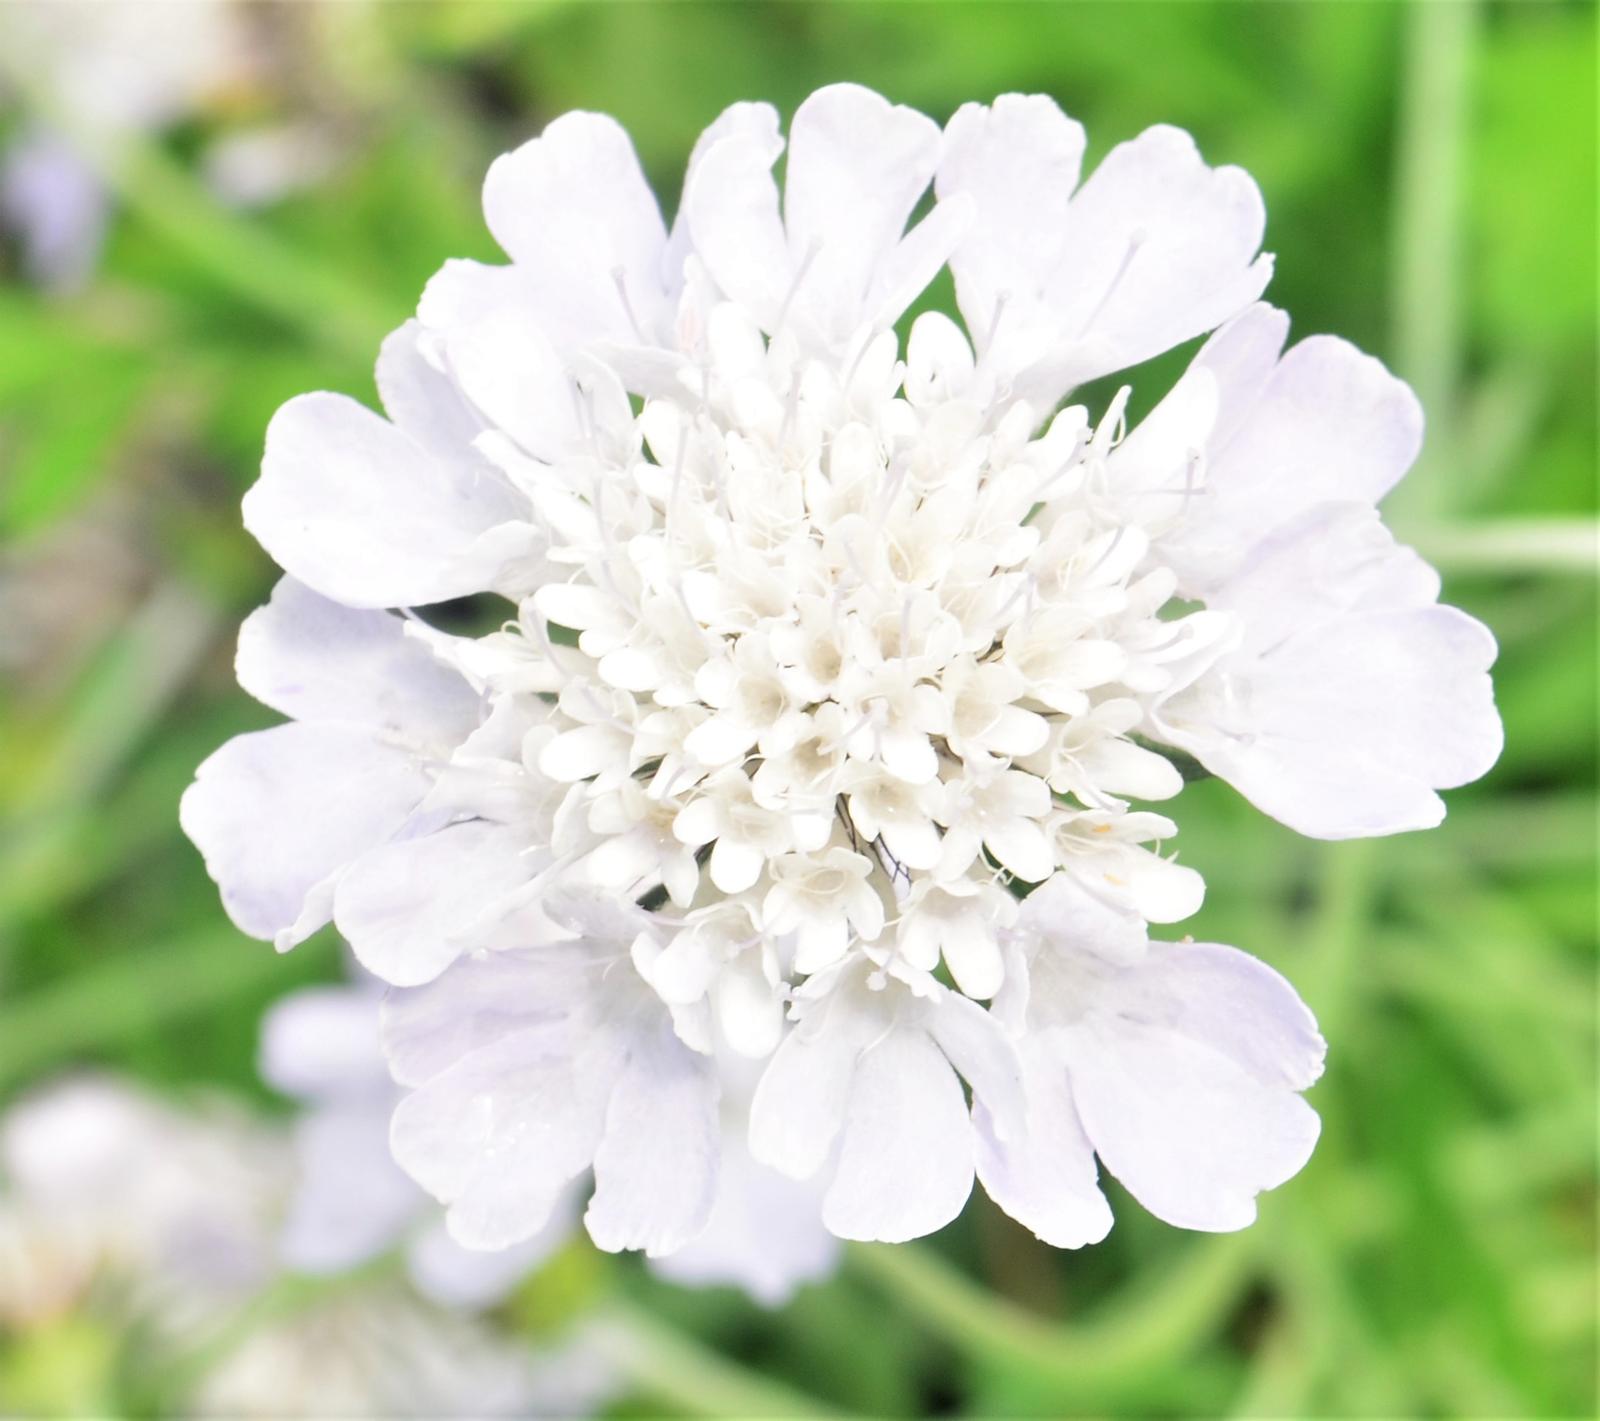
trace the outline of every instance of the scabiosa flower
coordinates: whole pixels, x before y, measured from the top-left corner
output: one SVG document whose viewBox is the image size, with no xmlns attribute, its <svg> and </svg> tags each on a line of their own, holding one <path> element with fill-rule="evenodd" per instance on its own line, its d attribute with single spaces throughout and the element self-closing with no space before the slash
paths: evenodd
<svg viewBox="0 0 1600 1421">
<path fill-rule="evenodd" d="M 1201 877 L 1163 850 L 1176 825 L 1145 807 L 1178 794 L 1177 749 L 1301 832 L 1331 838 L 1425 828 L 1444 813 L 1437 791 L 1482 775 L 1499 751 L 1486 629 L 1438 601 L 1434 574 L 1384 532 L 1373 507 L 1416 456 L 1422 415 L 1406 386 L 1341 340 L 1314 337 L 1285 352 L 1286 318 L 1257 301 L 1270 276 L 1259 194 L 1244 172 L 1206 166 L 1185 133 L 1158 127 L 1117 148 L 1080 184 L 1083 131 L 1043 97 L 964 106 L 946 128 L 853 85 L 816 92 L 793 118 L 781 200 L 772 170 L 785 146 L 771 107 L 736 104 L 695 145 L 676 222 L 667 228 L 623 130 L 601 115 L 571 113 L 490 169 L 484 210 L 510 264 L 447 263 L 378 358 L 385 418 L 335 394 L 294 399 L 275 417 L 245 523 L 289 575 L 241 641 L 240 681 L 295 722 L 227 745 L 202 767 L 183 812 L 239 925 L 286 947 L 331 917 L 389 992 L 383 1034 L 401 1102 L 390 1144 L 466 1245 L 499 1249 L 533 1237 L 591 1171 L 587 1227 L 600 1246 L 673 1254 L 728 1205 L 721 1104 L 729 1082 L 751 1072 L 748 1155 L 820 1192 L 823 1223 L 843 1238 L 907 1240 L 953 1219 L 978 1176 L 999 1205 L 1051 1243 L 1076 1247 L 1110 1227 L 1095 1156 L 1156 1214 L 1186 1228 L 1234 1229 L 1309 1156 L 1318 1124 L 1299 1095 L 1319 1074 L 1324 1044 L 1283 979 L 1232 947 L 1148 939 L 1200 907 Z M 1172 392 L 1130 431 L 1125 388 L 1101 411 L 1062 402 L 1074 387 L 1214 330 Z M 428 605 L 479 593 L 504 598 L 503 624 L 480 638 L 449 633 Z M 931 311 L 896 326 L 945 265 L 965 324 Z"/>
<path fill-rule="evenodd" d="M 116 1370 L 121 1382 L 182 1380 L 178 1414 L 206 1416 L 584 1416 L 596 1411 L 620 1386 L 587 1325 L 530 1352 L 475 1313 L 462 1290 L 431 1290 L 451 1307 L 431 1306 L 397 1278 L 352 1279 L 328 1296 L 304 1298 L 291 1316 L 264 1302 L 281 1273 L 273 1236 L 284 1207 L 290 1160 L 278 1133 L 210 1101 L 170 1102 L 114 1078 L 78 1077 L 54 1081 L 0 1114 L 0 1322 L 11 1341 L 59 1327 L 64 1317 L 114 1325 L 127 1346 Z M 339 1012 L 340 1000 L 321 993 L 271 1035 L 297 1035 L 314 1060 L 327 1063 L 339 1052 L 358 1067 L 364 1055 L 358 1027 L 371 1031 L 372 1013 Z M 359 1241 L 371 1236 L 356 1204 L 366 1195 L 380 1218 L 388 1212 L 381 1182 L 356 1145 L 344 1158 L 355 1167 L 323 1188 L 343 1186 L 345 1231 Z M 463 1254 L 481 1278 L 505 1266 L 504 1255 Z M 312 1042 L 304 1033 L 316 1016 L 329 1026 Z M 291 1217 L 305 1215 L 304 1200 L 290 1206 Z M 323 1249 L 340 1242 L 326 1229 Z M 290 1231 L 306 1237 L 302 1218 Z M 345 1124 L 361 1123 L 347 1108 Z"/>
</svg>

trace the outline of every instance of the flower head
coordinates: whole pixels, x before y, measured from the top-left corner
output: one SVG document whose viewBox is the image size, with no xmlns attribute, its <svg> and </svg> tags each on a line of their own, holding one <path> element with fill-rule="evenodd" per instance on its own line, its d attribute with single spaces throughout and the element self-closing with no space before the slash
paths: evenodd
<svg viewBox="0 0 1600 1421">
<path fill-rule="evenodd" d="M 1160 127 L 1118 147 L 1079 185 L 1083 132 L 1047 99 L 1009 96 L 938 125 L 863 89 L 837 85 L 807 99 L 790 126 L 782 200 L 771 170 L 785 146 L 769 106 L 734 105 L 695 146 L 676 222 L 665 225 L 622 129 L 597 114 L 572 113 L 490 169 L 484 210 L 510 264 L 447 263 L 378 359 L 386 419 L 333 394 L 292 400 L 274 419 L 245 522 L 290 575 L 243 639 L 240 679 L 297 722 L 232 743 L 203 766 L 184 813 L 242 927 L 289 945 L 331 915 L 368 969 L 398 987 L 387 1026 L 390 1069 L 413 1092 L 395 1115 L 395 1153 L 476 1247 L 533 1236 L 572 1180 L 593 1169 L 588 1228 L 601 1245 L 669 1253 L 696 1238 L 718 1201 L 718 1098 L 735 1060 L 762 1061 L 750 1111 L 750 1154 L 823 1190 L 822 1219 L 843 1237 L 907 1239 L 953 1218 L 975 1179 L 1043 1237 L 1073 1245 L 1105 1232 L 1094 1154 L 1162 1216 L 1195 1228 L 1236 1228 L 1309 1151 L 1316 1119 L 1297 1097 L 1320 1069 L 1321 1039 L 1285 983 L 1231 948 L 1148 942 L 1144 924 L 1180 921 L 1200 907 L 1202 879 L 1163 851 L 1176 825 L 1136 804 L 1177 794 L 1176 748 L 1297 829 L 1326 838 L 1425 827 L 1443 814 L 1436 791 L 1482 774 L 1499 750 L 1485 629 L 1436 601 L 1437 580 L 1383 532 L 1372 507 L 1416 455 L 1421 416 L 1407 387 L 1342 341 L 1315 337 L 1283 354 L 1285 318 L 1256 301 L 1270 276 L 1259 193 L 1242 171 L 1206 167 L 1186 134 Z M 1130 431 L 1125 388 L 1101 411 L 1060 403 L 1073 387 L 1215 329 L 1175 389 Z M 476 593 L 505 599 L 502 628 L 472 639 L 433 626 L 427 605 Z M 934 311 L 896 325 L 945 265 L 966 327 Z"/>
</svg>

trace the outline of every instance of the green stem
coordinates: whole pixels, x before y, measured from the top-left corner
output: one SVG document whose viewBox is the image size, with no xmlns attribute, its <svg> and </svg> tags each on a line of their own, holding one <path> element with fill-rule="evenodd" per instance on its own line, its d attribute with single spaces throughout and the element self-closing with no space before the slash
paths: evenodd
<svg viewBox="0 0 1600 1421">
<path fill-rule="evenodd" d="M 1112 1390 L 1138 1383 L 1149 1369 L 1185 1356 L 1214 1331 L 1245 1283 L 1253 1266 L 1252 1242 L 1239 1233 L 1195 1241 L 1156 1285 L 1105 1309 L 1080 1324 L 1062 1324 L 1041 1317 L 978 1286 L 926 1247 L 911 1245 L 860 1245 L 850 1251 L 851 1265 L 963 1353 L 997 1359 L 1052 1380 L 1086 1388 Z"/>
<path fill-rule="evenodd" d="M 81 1054 L 201 1013 L 283 974 L 283 960 L 267 946 L 243 940 L 235 931 L 211 929 L 173 942 L 140 947 L 139 952 L 117 955 L 71 973 L 58 982 L 9 999 L 0 1011 L 0 1042 L 5 1043 L 0 1065 L 0 1094 L 44 1073 L 50 1067 Z"/>
<path fill-rule="evenodd" d="M 94 803 L 182 689 L 198 661 L 214 643 L 222 621 L 217 610 L 176 577 L 156 587 L 113 636 L 61 719 L 42 754 L 37 757 L 28 776 L 0 808 L 7 818 L 27 823 Z"/>
<path fill-rule="evenodd" d="M 1337 1041 L 1352 993 L 1354 963 L 1373 904 L 1377 881 L 1378 847 L 1371 839 L 1321 845 L 1322 860 L 1316 907 L 1304 944 L 1305 952 L 1295 974 L 1303 995 L 1315 1010 L 1324 1037 Z"/>
<path fill-rule="evenodd" d="M 1600 522 L 1590 518 L 1543 518 L 1499 519 L 1479 524 L 1442 525 L 1411 530 L 1414 543 L 1428 560 L 1447 572 L 1512 573 L 1575 573 L 1593 576 L 1600 570 Z"/>
<path fill-rule="evenodd" d="M 843 1414 L 816 1399 L 755 1374 L 685 1334 L 666 1327 L 651 1314 L 627 1302 L 615 1300 L 605 1305 L 585 1327 L 585 1332 L 638 1390 L 688 1416 L 728 1418 L 825 1418 Z"/>
<path fill-rule="evenodd" d="M 1414 385 L 1433 430 L 1423 467 L 1413 473 L 1392 501 L 1404 508 L 1437 513 L 1448 486 L 1436 474 L 1450 464 L 1462 346 L 1459 218 L 1465 111 L 1471 52 L 1478 16 L 1475 0 L 1418 3 L 1405 6 L 1405 68 L 1399 124 L 1393 257 L 1394 357 L 1399 372 Z"/>
</svg>

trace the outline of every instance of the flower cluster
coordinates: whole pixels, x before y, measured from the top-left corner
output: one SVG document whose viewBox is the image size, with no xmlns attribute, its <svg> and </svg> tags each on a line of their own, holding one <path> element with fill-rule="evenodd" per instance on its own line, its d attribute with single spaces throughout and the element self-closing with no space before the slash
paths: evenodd
<svg viewBox="0 0 1600 1421">
<path fill-rule="evenodd" d="M 816 92 L 792 120 L 781 200 L 772 170 L 785 146 L 771 107 L 736 104 L 695 145 L 676 222 L 666 227 L 625 134 L 611 119 L 575 112 L 490 168 L 484 212 L 510 264 L 447 263 L 378 359 L 385 418 L 335 394 L 296 398 L 275 417 L 245 523 L 289 575 L 240 636 L 239 681 L 291 723 L 232 741 L 202 766 L 183 813 L 238 925 L 287 949 L 331 918 L 388 993 L 383 1048 L 401 1088 L 389 1143 L 469 1247 L 504 1248 L 538 1235 L 577 1179 L 594 1175 L 585 1223 L 600 1246 L 672 1254 L 767 1171 L 812 1183 L 827 1230 L 846 1238 L 905 1240 L 948 1223 L 979 1178 L 998 1204 L 1053 1244 L 1077 1247 L 1110 1228 L 1095 1156 L 1157 1215 L 1188 1228 L 1234 1229 L 1308 1157 L 1318 1123 L 1299 1095 L 1319 1075 L 1324 1044 L 1284 980 L 1234 948 L 1147 938 L 1200 908 L 1202 879 L 1161 850 L 1176 826 L 1148 808 L 1182 789 L 1177 750 L 1298 831 L 1328 839 L 1429 827 L 1444 813 L 1436 791 L 1480 776 L 1499 752 L 1486 629 L 1437 601 L 1437 577 L 1384 530 L 1374 506 L 1416 457 L 1422 416 L 1407 387 L 1341 340 L 1316 336 L 1285 351 L 1287 319 L 1257 300 L 1270 278 L 1259 193 L 1241 170 L 1207 167 L 1186 134 L 1160 126 L 1117 148 L 1080 184 L 1083 131 L 1043 97 L 964 106 L 946 127 L 852 85 Z M 1100 411 L 1062 402 L 1073 388 L 1213 331 L 1173 390 L 1130 430 L 1125 387 Z M 498 629 L 465 637 L 429 607 L 485 593 L 505 600 Z M 946 266 L 965 327 L 932 310 L 896 326 Z M 729 1124 L 752 1168 L 722 1169 Z"/>
<path fill-rule="evenodd" d="M 68 1378 L 78 1397 L 91 1385 L 122 1391 L 157 1382 L 175 1393 L 183 1414 L 210 1416 L 573 1416 L 587 1414 L 616 1386 L 614 1375 L 597 1376 L 583 1332 L 535 1355 L 465 1309 L 429 1305 L 396 1280 L 353 1280 L 330 1296 L 305 1299 L 292 1317 L 262 1303 L 283 1272 L 274 1237 L 291 1164 L 277 1133 L 214 1102 L 171 1103 L 114 1078 L 80 1077 L 58 1080 L 12 1104 L 0 1119 L 0 1315 L 14 1375 L 35 1345 L 47 1356 L 65 1322 L 83 1339 Z M 355 1192 L 371 1181 L 350 1174 L 344 1188 Z M 129 1340 L 124 1355 L 103 1328 Z M 346 1214 L 359 1202 L 347 1193 Z"/>
</svg>

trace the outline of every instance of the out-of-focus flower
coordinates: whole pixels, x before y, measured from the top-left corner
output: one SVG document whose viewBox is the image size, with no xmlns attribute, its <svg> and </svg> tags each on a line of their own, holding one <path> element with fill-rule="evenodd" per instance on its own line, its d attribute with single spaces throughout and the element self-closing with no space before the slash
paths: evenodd
<svg viewBox="0 0 1600 1421">
<path fill-rule="evenodd" d="M 697 1238 L 717 1209 L 726 1060 L 756 1061 L 747 1140 L 752 1159 L 821 1190 L 823 1222 L 841 1237 L 904 1240 L 948 1223 L 981 1176 L 999 1203 L 1056 1243 L 1104 1233 L 1094 1153 L 1161 1216 L 1193 1228 L 1235 1228 L 1309 1153 L 1316 1118 L 1297 1098 L 1320 1068 L 1321 1038 L 1288 987 L 1233 949 L 1147 941 L 1200 906 L 1202 880 L 1157 852 L 1173 822 L 1132 805 L 1179 792 L 1173 748 L 1196 758 L 1287 824 L 1328 839 L 1427 827 L 1444 813 L 1436 791 L 1481 775 L 1499 751 L 1487 630 L 1437 601 L 1437 579 L 1383 531 L 1373 507 L 1416 456 L 1422 416 L 1406 386 L 1341 340 L 1313 338 L 1283 353 L 1286 318 L 1263 304 L 1262 201 L 1246 174 L 1206 166 L 1185 133 L 1158 127 L 1116 148 L 1080 186 L 1083 131 L 1046 99 L 1011 96 L 960 110 L 946 130 L 861 88 L 838 85 L 806 100 L 790 128 L 782 201 L 771 171 L 785 145 L 769 106 L 735 104 L 695 146 L 676 223 L 666 227 L 622 129 L 597 114 L 568 114 L 489 171 L 484 211 L 511 264 L 447 263 L 377 363 L 386 419 L 334 394 L 301 396 L 276 415 L 245 523 L 289 574 L 241 640 L 241 683 L 297 722 L 226 746 L 202 767 L 183 814 L 240 926 L 287 946 L 332 917 L 367 968 L 394 985 L 385 1048 L 404 1087 L 391 1142 L 466 1244 L 503 1248 L 536 1235 L 586 1171 L 596 1180 L 585 1221 L 599 1245 L 668 1255 Z M 1171 393 L 1130 432 L 1125 388 L 1102 414 L 1056 405 L 1073 387 L 1215 330 Z M 507 621 L 486 637 L 448 635 L 411 608 L 484 592 L 507 598 Z M 919 315 L 902 352 L 894 324 L 946 264 L 966 323 Z M 937 202 L 906 230 L 930 182 Z"/>
<path fill-rule="evenodd" d="M 98 134 L 159 131 L 248 76 L 253 62 L 242 7 L 228 0 L 176 5 L 137 0 L 102 5 L 89 0 L 24 0 L 0 10 L 0 42 L 72 121 Z M 87 277 L 97 260 L 110 202 L 99 177 L 67 138 L 41 126 L 19 136 L 0 162 L 0 214 L 20 232 L 28 275 L 40 285 L 70 287 Z"/>
<path fill-rule="evenodd" d="M 238 0 L 115 0 L 18 0 L 0 8 L 0 40 L 13 64 L 29 74 L 71 132 L 60 133 L 45 119 L 24 128 L 0 156 L 0 219 L 19 233 L 26 276 L 38 285 L 69 290 L 90 276 L 98 259 L 111 209 L 111 196 L 75 142 L 84 137 L 97 143 L 123 135 L 157 134 L 261 83 L 268 69 L 250 9 Z M 221 135 L 205 152 L 203 167 L 213 189 L 223 200 L 250 207 L 267 202 L 325 176 L 336 149 L 325 127 L 314 122 L 268 123 Z"/>
<path fill-rule="evenodd" d="M 285 1178 L 283 1154 L 243 1120 L 219 1110 L 188 1116 L 115 1081 L 87 1077 L 51 1087 L 13 1106 L 0 1125 L 0 1316 L 19 1328 L 83 1303 L 91 1287 L 107 1279 L 130 1295 L 134 1309 L 172 1334 L 241 1302 L 272 1277 L 271 1224 Z"/>
<path fill-rule="evenodd" d="M 245 208 L 267 205 L 290 193 L 314 184 L 332 171 L 338 155 L 324 127 L 310 121 L 261 124 L 217 137 L 204 154 L 204 175 L 209 188 L 230 205 Z"/>
<path fill-rule="evenodd" d="M 0 1124 L 0 1323 L 17 1339 L 78 1313 L 101 1316 L 123 1336 L 139 1339 L 133 1372 L 164 1388 L 173 1372 L 195 1377 L 171 1399 L 196 1416 L 584 1415 L 614 1389 L 615 1377 L 579 1330 L 540 1354 L 511 1343 L 463 1308 L 435 1308 L 398 1281 L 379 1279 L 343 1283 L 287 1313 L 269 1309 L 253 1320 L 251 1306 L 281 1274 L 276 1240 L 292 1163 L 280 1137 L 220 1108 L 183 1110 L 110 1079 L 81 1079 L 55 1085 L 15 1105 Z M 349 1179 L 352 1190 L 370 1184 L 370 1177 Z"/>
<path fill-rule="evenodd" d="M 185 1409 L 194 1417 L 349 1417 L 353 1418 L 528 1417 L 574 1418 L 590 1414 L 615 1389 L 614 1374 L 580 1340 L 545 1358 L 533 1358 L 491 1333 L 465 1313 L 428 1307 L 403 1288 L 381 1284 L 353 1294 L 332 1296 L 256 1330 L 202 1379 Z"/>
</svg>

